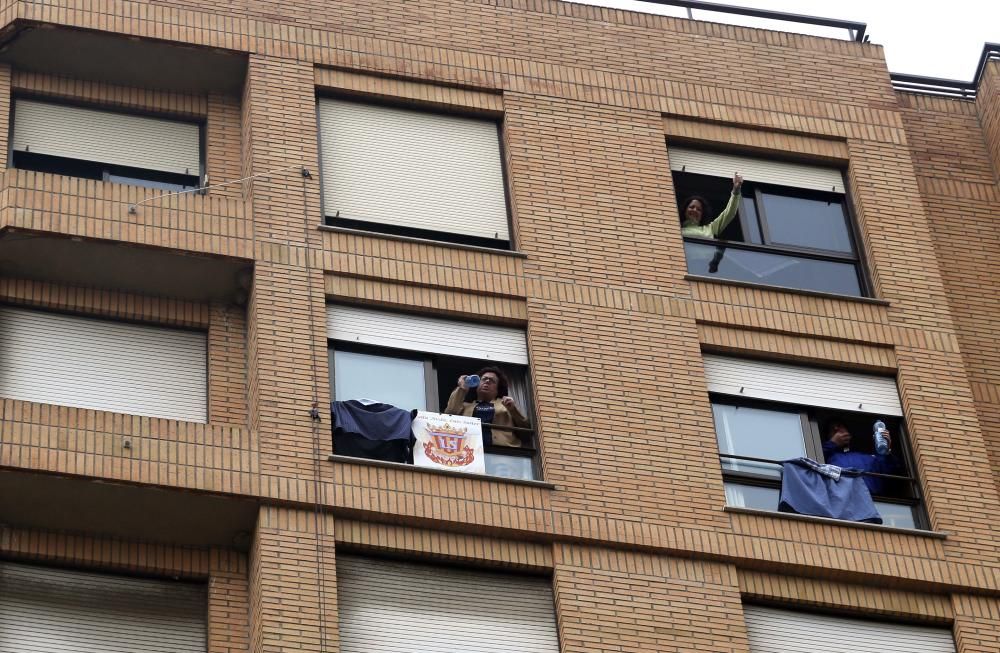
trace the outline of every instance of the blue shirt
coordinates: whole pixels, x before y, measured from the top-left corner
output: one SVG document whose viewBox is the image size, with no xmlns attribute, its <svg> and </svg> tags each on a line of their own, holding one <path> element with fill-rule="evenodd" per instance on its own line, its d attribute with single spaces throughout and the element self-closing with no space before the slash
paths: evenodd
<svg viewBox="0 0 1000 653">
<path fill-rule="evenodd" d="M 862 471 L 886 474 L 900 474 L 902 467 L 898 460 L 893 456 L 889 454 L 884 455 L 870 454 L 839 447 L 828 439 L 823 444 L 823 452 L 826 463 L 840 467 L 858 469 Z M 879 478 L 865 475 L 863 479 L 872 495 L 883 495 L 888 479 Z"/>
</svg>

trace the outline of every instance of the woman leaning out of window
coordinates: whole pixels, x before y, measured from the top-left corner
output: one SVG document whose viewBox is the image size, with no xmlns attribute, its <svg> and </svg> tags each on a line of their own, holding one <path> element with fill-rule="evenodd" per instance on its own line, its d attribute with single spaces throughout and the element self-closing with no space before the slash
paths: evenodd
<svg viewBox="0 0 1000 653">
<path fill-rule="evenodd" d="M 707 201 L 701 196 L 693 196 L 686 199 L 683 205 L 682 221 L 683 219 L 682 235 L 707 238 L 717 238 L 730 223 L 737 214 L 740 201 L 740 190 L 743 179 L 737 172 L 733 178 L 733 188 L 728 202 L 723 212 L 708 224 L 703 224 L 706 214 L 711 213 L 711 208 Z"/>
<path fill-rule="evenodd" d="M 477 372 L 481 382 L 475 389 L 469 388 L 466 374 L 458 378 L 458 385 L 449 398 L 445 413 L 450 414 L 477 417 L 481 419 L 484 445 L 488 446 L 493 445 L 517 447 L 523 446 L 521 439 L 512 432 L 488 426 L 499 427 L 507 426 L 528 427 L 530 423 L 508 393 L 508 381 L 506 375 L 497 368 L 485 368 Z"/>
</svg>

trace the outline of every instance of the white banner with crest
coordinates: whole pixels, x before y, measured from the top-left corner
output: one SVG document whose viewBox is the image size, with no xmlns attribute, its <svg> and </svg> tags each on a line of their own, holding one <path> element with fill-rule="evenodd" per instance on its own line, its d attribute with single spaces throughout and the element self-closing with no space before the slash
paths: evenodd
<svg viewBox="0 0 1000 653">
<path fill-rule="evenodd" d="M 479 418 L 450 415 L 420 411 L 412 423 L 412 431 L 416 440 L 413 453 L 414 465 L 431 468 L 485 474 L 485 462 L 481 422 Z"/>
</svg>

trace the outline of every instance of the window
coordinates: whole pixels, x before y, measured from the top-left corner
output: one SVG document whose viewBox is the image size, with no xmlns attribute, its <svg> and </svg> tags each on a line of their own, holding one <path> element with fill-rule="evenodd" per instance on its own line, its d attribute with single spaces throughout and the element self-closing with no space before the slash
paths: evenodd
<svg viewBox="0 0 1000 653">
<path fill-rule="evenodd" d="M 11 563 L 0 562 L 0 650 L 27 653 L 49 653 L 54 650 L 123 652 L 168 650 L 174 653 L 205 653 L 207 645 L 206 639 L 208 604 L 205 584 L 137 578 Z"/>
<path fill-rule="evenodd" d="M 559 645 L 551 580 L 542 577 L 474 570 L 455 566 L 433 565 L 337 554 L 337 597 L 340 616 L 340 650 L 346 652 L 432 651 L 436 653 L 464 653 L 476 651 L 520 651 L 542 653 L 558 653 Z"/>
<path fill-rule="evenodd" d="M 198 188 L 201 176 L 201 128 L 198 123 L 150 117 L 98 109 L 25 99 L 15 99 L 12 153 L 12 164 L 14 168 L 144 186 L 168 191 Z"/>
<path fill-rule="evenodd" d="M 207 339 L 205 333 L 104 320 L 4 306 L 0 306 L 0 397 L 144 416 L 200 422 L 207 422 Z"/>
<path fill-rule="evenodd" d="M 852 296 L 866 296 L 867 287 L 847 205 L 842 174 L 838 169 L 763 160 L 671 146 L 669 153 L 680 213 L 683 217 L 686 202 L 692 195 L 707 198 L 710 204 L 702 222 L 705 226 L 721 213 L 730 196 L 733 172 L 740 172 L 745 179 L 738 202 L 738 216 L 714 238 L 709 234 L 686 233 L 684 244 L 689 274 Z"/>
<path fill-rule="evenodd" d="M 842 459 L 844 453 L 826 442 L 832 424 L 843 423 L 852 436 L 849 449 L 862 457 L 862 464 L 874 453 L 873 422 L 879 419 L 886 423 L 893 440 L 892 452 L 883 466 L 871 470 L 898 478 L 874 477 L 866 480 L 884 525 L 921 529 L 925 522 L 919 499 L 919 486 L 910 470 L 914 468 L 906 443 L 905 426 L 895 384 L 892 378 L 712 355 L 705 355 L 705 364 L 728 506 L 777 511 L 781 484 L 781 461 L 803 457 L 827 463 L 825 450 Z"/>
<path fill-rule="evenodd" d="M 530 423 L 534 424 L 525 335 L 522 329 L 391 312 L 343 305 L 329 305 L 328 310 L 328 334 L 330 350 L 331 387 L 335 401 L 370 400 L 404 409 L 443 412 L 460 376 L 475 373 L 484 367 L 498 367 L 507 377 L 509 395 Z M 531 426 L 511 429 L 521 446 L 496 443 L 485 446 L 487 474 L 522 479 L 537 479 L 536 439 Z M 342 442 L 340 448 L 353 455 L 405 462 L 405 451 L 372 447 L 370 455 Z M 335 436 L 334 452 L 338 454 L 338 442 Z"/>
<path fill-rule="evenodd" d="M 496 121 L 327 98 L 318 100 L 324 212 L 329 225 L 361 229 L 503 249 L 510 249 L 509 220 L 498 128 Z"/>
<path fill-rule="evenodd" d="M 817 642 L 822 642 L 822 650 L 827 653 L 850 653 L 892 651 L 896 653 L 956 653 L 953 635 L 949 629 L 920 625 L 904 624 L 803 612 L 755 605 L 744 605 L 744 613 L 750 653 L 769 653 L 775 651 L 816 651 Z"/>
</svg>

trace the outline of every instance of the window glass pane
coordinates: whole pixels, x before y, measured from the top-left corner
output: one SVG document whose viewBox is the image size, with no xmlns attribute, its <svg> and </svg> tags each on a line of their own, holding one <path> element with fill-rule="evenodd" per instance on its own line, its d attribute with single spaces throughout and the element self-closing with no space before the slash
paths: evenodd
<svg viewBox="0 0 1000 653">
<path fill-rule="evenodd" d="M 913 507 L 907 505 L 875 501 L 875 506 L 883 520 L 883 525 L 904 528 L 917 528 Z"/>
<path fill-rule="evenodd" d="M 712 404 L 720 453 L 763 458 L 781 461 L 806 455 L 800 415 L 796 413 L 722 404 Z M 780 465 L 721 458 L 723 471 L 748 472 L 780 479 Z"/>
<path fill-rule="evenodd" d="M 501 477 L 528 480 L 534 480 L 534 474 L 532 462 L 532 458 L 528 457 L 507 455 L 492 453 L 487 453 L 485 462 L 487 474 Z"/>
<path fill-rule="evenodd" d="M 768 230 L 770 243 L 814 248 L 849 253 L 853 251 L 842 204 L 837 201 L 830 201 L 761 193 Z"/>
<path fill-rule="evenodd" d="M 743 197 L 741 204 L 740 212 L 746 227 L 746 241 L 752 243 L 759 244 L 763 243 L 758 220 L 758 216 L 753 198 Z"/>
<path fill-rule="evenodd" d="M 726 482 L 725 486 L 726 504 L 733 507 L 740 507 L 773 511 L 777 511 L 780 493 L 778 488 L 763 487 Z"/>
<path fill-rule="evenodd" d="M 360 353 L 340 351 L 335 351 L 335 399 L 341 401 L 352 399 L 370 399 L 408 410 L 426 410 L 426 394 L 423 361 Z"/>
<path fill-rule="evenodd" d="M 853 296 L 863 296 L 855 263 L 845 263 L 812 259 L 793 255 L 773 253 L 728 247 L 721 243 L 713 244 L 685 241 L 687 268 L 690 274 L 783 287 Z"/>
</svg>

